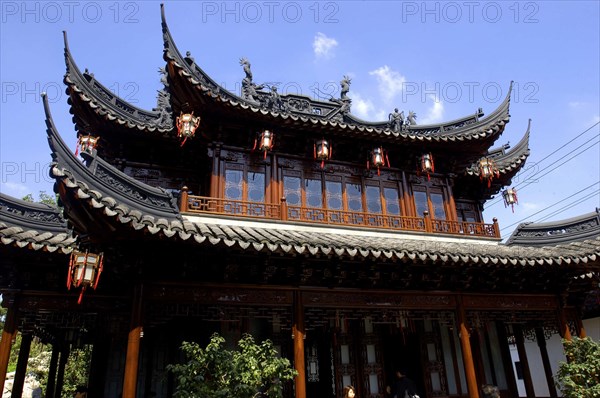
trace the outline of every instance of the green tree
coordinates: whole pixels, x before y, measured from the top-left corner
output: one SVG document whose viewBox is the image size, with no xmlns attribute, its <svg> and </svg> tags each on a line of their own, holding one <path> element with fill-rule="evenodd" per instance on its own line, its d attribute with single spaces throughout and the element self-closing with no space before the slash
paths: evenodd
<svg viewBox="0 0 600 398">
<path fill-rule="evenodd" d="M 600 398 L 600 343 L 588 338 L 573 338 L 573 341 L 563 340 L 563 344 L 565 351 L 567 362 L 561 362 L 557 374 L 557 385 L 565 398 Z"/>
<path fill-rule="evenodd" d="M 89 369 L 91 361 L 92 351 L 92 345 L 87 345 L 85 346 L 71 351 L 65 369 L 62 393 L 63 397 L 72 397 L 77 387 L 82 385 L 87 386 L 88 382 Z"/>
<path fill-rule="evenodd" d="M 225 339 L 214 333 L 205 349 L 193 342 L 183 342 L 181 347 L 187 362 L 180 364 L 169 365 L 167 369 L 175 375 L 177 386 L 174 397 L 179 398 L 191 398 L 195 397 L 214 398 L 250 398 L 262 396 L 273 398 L 280 398 L 283 394 L 283 383 L 292 379 L 296 374 L 288 359 L 279 357 L 278 353 L 269 339 L 257 345 L 252 336 L 246 333 L 238 343 L 239 350 L 228 350 L 224 348 Z"/>
</svg>

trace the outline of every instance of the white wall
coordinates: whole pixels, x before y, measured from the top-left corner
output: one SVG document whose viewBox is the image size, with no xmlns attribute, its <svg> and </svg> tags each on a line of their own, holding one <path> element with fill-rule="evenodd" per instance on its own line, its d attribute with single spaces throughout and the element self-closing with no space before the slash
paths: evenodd
<svg viewBox="0 0 600 398">
<path fill-rule="evenodd" d="M 549 397 L 549 392 L 539 348 L 536 342 L 525 340 L 525 345 L 530 371 L 532 378 L 536 397 Z M 551 365 L 553 376 L 557 371 L 560 363 L 566 360 L 563 350 L 560 335 L 552 335 L 550 339 L 546 341 L 547 349 Z M 587 336 L 596 341 L 600 341 L 600 317 L 583 321 Z M 514 372 L 520 398 L 526 396 L 524 381 L 518 379 L 515 367 L 515 362 L 519 361 L 519 358 L 516 345 L 510 345 L 510 349 Z M 558 392 L 560 397 L 560 390 Z"/>
</svg>

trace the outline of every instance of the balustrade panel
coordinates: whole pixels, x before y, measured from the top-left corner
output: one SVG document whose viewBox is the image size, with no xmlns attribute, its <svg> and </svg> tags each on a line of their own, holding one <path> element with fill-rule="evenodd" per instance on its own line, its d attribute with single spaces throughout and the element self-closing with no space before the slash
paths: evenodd
<svg viewBox="0 0 600 398">
<path fill-rule="evenodd" d="M 408 231 L 425 232 L 425 219 L 421 217 L 412 217 L 389 214 L 368 213 L 359 211 L 349 211 L 311 207 L 296 206 L 287 204 L 287 221 L 293 221 L 332 225 L 340 225 L 387 229 L 399 231 Z M 273 219 L 281 219 L 281 204 L 275 204 L 218 198 L 214 198 L 189 195 L 188 200 L 188 213 L 201 213 L 231 215 L 242 217 Z M 497 238 L 494 225 L 474 222 L 467 222 L 431 219 L 432 233 Z"/>
</svg>

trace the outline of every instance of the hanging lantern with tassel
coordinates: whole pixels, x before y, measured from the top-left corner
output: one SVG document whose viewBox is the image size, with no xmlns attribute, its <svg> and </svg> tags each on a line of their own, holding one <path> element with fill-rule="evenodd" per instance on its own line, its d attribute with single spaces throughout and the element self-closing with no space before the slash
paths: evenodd
<svg viewBox="0 0 600 398">
<path fill-rule="evenodd" d="M 259 134 L 257 134 L 257 138 L 255 140 L 253 150 L 257 149 L 264 152 L 264 158 L 266 160 L 267 152 L 273 149 L 274 143 L 274 133 L 268 130 L 264 130 Z"/>
<path fill-rule="evenodd" d="M 382 147 L 376 147 L 371 152 L 371 159 L 367 163 L 367 169 L 369 169 L 371 165 L 377 169 L 377 173 L 379 177 L 380 174 L 380 168 L 385 166 L 390 167 L 389 159 L 387 154 Z"/>
<path fill-rule="evenodd" d="M 84 293 L 87 288 L 90 287 L 95 290 L 97 286 L 103 267 L 103 253 L 98 254 L 87 252 L 89 251 L 83 252 L 75 250 L 71 253 L 67 279 L 67 287 L 70 291 L 71 287 L 77 288 L 82 287 L 78 300 L 78 304 L 80 304 Z"/>
<path fill-rule="evenodd" d="M 81 153 L 85 152 L 91 154 L 98 144 L 100 137 L 89 135 L 80 135 L 78 138 L 77 149 L 76 147 L 75 157 L 81 152 Z"/>
<path fill-rule="evenodd" d="M 183 111 L 178 118 L 177 116 L 176 123 L 178 136 L 182 141 L 180 146 L 183 146 L 188 138 L 193 138 L 195 134 L 196 130 L 199 126 L 201 118 L 194 116 L 193 112 L 184 114 Z"/>
<path fill-rule="evenodd" d="M 427 175 L 428 181 L 430 181 L 430 173 L 434 173 L 435 172 L 434 163 L 433 157 L 431 153 L 426 153 L 422 155 L 421 154 L 419 165 L 419 173 L 426 173 Z"/>
<path fill-rule="evenodd" d="M 502 194 L 504 201 L 505 207 L 511 206 L 512 211 L 514 214 L 514 205 L 519 203 L 518 202 L 517 191 L 514 187 L 504 190 Z"/>
<path fill-rule="evenodd" d="M 491 186 L 491 182 L 494 177 L 499 178 L 500 174 L 492 160 L 487 158 L 480 159 L 478 164 L 480 180 L 487 180 L 487 187 L 490 188 Z"/>
<path fill-rule="evenodd" d="M 314 158 L 321 161 L 321 169 L 323 169 L 325 160 L 330 160 L 332 153 L 332 149 L 329 143 L 325 139 L 321 139 L 314 144 Z"/>
</svg>

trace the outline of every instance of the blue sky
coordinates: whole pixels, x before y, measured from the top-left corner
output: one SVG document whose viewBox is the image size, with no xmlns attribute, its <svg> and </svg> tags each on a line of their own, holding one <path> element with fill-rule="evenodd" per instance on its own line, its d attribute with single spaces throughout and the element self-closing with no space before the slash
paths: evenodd
<svg viewBox="0 0 600 398">
<path fill-rule="evenodd" d="M 219 83 L 237 93 L 244 74 L 238 60 L 242 57 L 250 59 L 255 82 L 278 83 L 280 92 L 297 92 L 312 96 L 339 95 L 339 82 L 344 74 L 351 76 L 352 113 L 366 120 L 383 120 L 396 107 L 417 112 L 419 124 L 447 121 L 471 114 L 480 107 L 490 114 L 505 97 L 511 80 L 516 82 L 511 104 L 511 121 L 495 146 L 518 143 L 532 118 L 531 155 L 524 171 L 513 181 L 519 191 L 519 204 L 513 213 L 497 200 L 491 200 L 484 214 L 487 222 L 497 216 L 504 236 L 509 235 L 519 221 L 560 220 L 600 208 L 600 25 L 600 2 L 594 1 L 459 1 L 455 2 L 389 1 L 299 1 L 199 2 L 173 1 L 166 4 L 167 21 L 180 51 L 191 51 L 197 63 Z M 52 192 L 52 182 L 47 175 L 49 157 L 40 92 L 47 91 L 56 124 L 66 141 L 74 147 L 76 140 L 62 81 L 65 70 L 63 54 L 62 30 L 68 31 L 70 48 L 80 68 L 89 68 L 98 80 L 125 99 L 142 108 L 150 109 L 156 104 L 156 90 L 160 88 L 158 68 L 163 66 L 159 2 L 67 1 L 40 2 L 1 1 L 1 57 L 0 163 L 2 167 L 1 192 L 19 197 L 42 190 Z"/>
</svg>

